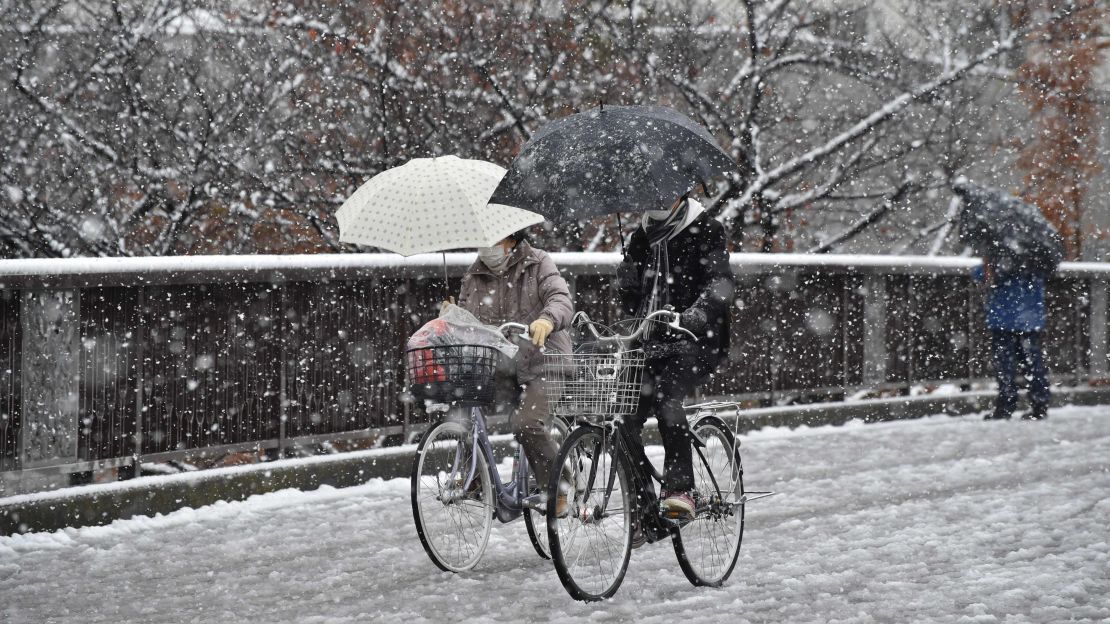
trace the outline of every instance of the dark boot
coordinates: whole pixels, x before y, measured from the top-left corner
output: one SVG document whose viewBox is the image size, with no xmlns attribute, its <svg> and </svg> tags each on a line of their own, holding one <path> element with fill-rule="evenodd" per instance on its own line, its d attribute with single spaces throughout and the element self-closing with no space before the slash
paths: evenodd
<svg viewBox="0 0 1110 624">
<path fill-rule="evenodd" d="M 1012 414 L 1008 411 L 996 408 L 993 412 L 984 416 L 984 420 L 1006 420 L 1010 419 Z"/>
<path fill-rule="evenodd" d="M 1043 420 L 1047 418 L 1047 405 L 1043 404 L 1034 404 L 1030 411 L 1022 416 L 1022 420 Z"/>
</svg>

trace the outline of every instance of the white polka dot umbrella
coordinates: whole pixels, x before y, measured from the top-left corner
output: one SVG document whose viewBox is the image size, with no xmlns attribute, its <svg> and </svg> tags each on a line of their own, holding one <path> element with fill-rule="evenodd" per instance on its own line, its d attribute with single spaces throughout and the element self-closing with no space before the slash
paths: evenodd
<svg viewBox="0 0 1110 624">
<path fill-rule="evenodd" d="M 541 215 L 509 206 L 487 203 L 506 170 L 498 165 L 484 161 L 461 159 L 453 155 L 433 158 L 418 158 L 374 176 L 354 192 L 337 211 L 336 216 L 340 230 L 340 241 L 378 247 L 408 256 L 419 253 L 490 246 L 512 233 L 545 220 Z"/>
</svg>

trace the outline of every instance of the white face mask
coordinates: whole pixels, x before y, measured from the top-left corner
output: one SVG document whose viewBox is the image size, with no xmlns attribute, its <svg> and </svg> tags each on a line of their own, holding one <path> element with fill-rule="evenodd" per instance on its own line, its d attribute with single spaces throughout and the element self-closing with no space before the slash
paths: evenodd
<svg viewBox="0 0 1110 624">
<path fill-rule="evenodd" d="M 501 270 L 507 262 L 509 254 L 502 245 L 498 244 L 491 247 L 481 248 L 478 251 L 478 256 L 482 263 L 492 270 L 497 271 Z"/>
<path fill-rule="evenodd" d="M 645 211 L 646 218 L 656 221 L 662 221 L 668 218 L 672 211 L 669 209 L 665 209 L 661 210 L 653 210 Z"/>
</svg>

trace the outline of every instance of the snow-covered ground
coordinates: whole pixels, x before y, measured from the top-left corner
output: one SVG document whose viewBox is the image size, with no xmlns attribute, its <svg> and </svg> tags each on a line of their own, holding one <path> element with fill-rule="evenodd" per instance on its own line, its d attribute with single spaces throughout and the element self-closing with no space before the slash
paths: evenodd
<svg viewBox="0 0 1110 624">
<path fill-rule="evenodd" d="M 485 559 L 468 575 L 440 573 L 425 557 L 413 528 L 406 480 L 377 481 L 355 488 L 280 492 L 154 518 L 134 518 L 106 526 L 0 538 L 0 622 L 406 622 L 554 621 L 563 622 L 1110 622 L 1110 407 L 1055 409 L 1047 422 L 984 422 L 975 417 L 934 417 L 916 421 L 791 431 L 765 430 L 744 436 L 748 489 L 774 489 L 782 495 L 751 503 L 740 563 L 728 585 L 718 590 L 693 588 L 683 577 L 668 541 L 635 550 L 626 581 L 615 599 L 601 604 L 577 604 L 564 593 L 550 564 L 534 556 L 521 521 L 495 527 Z"/>
</svg>

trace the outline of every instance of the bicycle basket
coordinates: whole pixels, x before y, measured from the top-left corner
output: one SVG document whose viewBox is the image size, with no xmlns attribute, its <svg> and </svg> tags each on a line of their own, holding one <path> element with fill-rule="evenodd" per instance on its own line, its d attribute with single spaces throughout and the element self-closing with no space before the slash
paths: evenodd
<svg viewBox="0 0 1110 624">
<path fill-rule="evenodd" d="M 552 413 L 566 417 L 584 417 L 602 420 L 635 413 L 639 402 L 644 368 L 644 354 L 642 350 L 631 350 L 600 353 L 588 349 L 569 354 L 545 354 L 546 392 Z"/>
<path fill-rule="evenodd" d="M 496 348 L 482 345 L 444 345 L 413 348 L 406 351 L 407 374 L 410 391 L 415 398 L 444 403 L 457 402 L 491 403 L 494 393 L 494 377 L 501 354 Z"/>
</svg>

